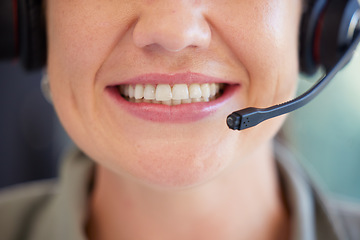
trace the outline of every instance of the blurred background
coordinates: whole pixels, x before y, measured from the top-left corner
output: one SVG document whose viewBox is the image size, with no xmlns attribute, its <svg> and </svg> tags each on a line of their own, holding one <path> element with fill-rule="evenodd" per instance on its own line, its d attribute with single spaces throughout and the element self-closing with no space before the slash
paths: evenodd
<svg viewBox="0 0 360 240">
<path fill-rule="evenodd" d="M 0 62 L 0 188 L 18 183 L 57 176 L 58 161 L 59 157 L 71 143 L 67 136 L 60 125 L 52 107 L 44 98 L 40 90 L 40 80 L 42 75 L 41 71 L 29 73 L 23 71 L 21 67 L 17 64 L 9 62 Z"/>
<path fill-rule="evenodd" d="M 327 191 L 360 201 L 360 54 L 357 54 L 349 65 L 342 71 L 338 75 L 316 99 L 306 106 L 290 115 L 284 128 L 287 137 L 290 141 L 294 151 L 304 166 L 322 187 Z M 62 153 L 72 144 L 60 125 L 51 105 L 43 98 L 40 89 L 41 72 L 26 73 L 15 63 L 0 63 L 0 188 L 18 183 L 57 176 L 58 163 Z M 309 88 L 317 79 L 307 79 L 302 76 L 299 82 L 299 94 Z"/>
<path fill-rule="evenodd" d="M 322 93 L 306 106 L 290 114 L 285 127 L 285 131 L 288 139 L 290 139 L 294 151 L 297 155 L 303 165 L 322 188 L 331 193 L 337 194 L 360 201 L 360 46 L 351 62 L 332 80 Z M 307 90 L 317 79 L 316 77 L 308 78 L 300 75 L 299 86 L 299 94 Z"/>
</svg>

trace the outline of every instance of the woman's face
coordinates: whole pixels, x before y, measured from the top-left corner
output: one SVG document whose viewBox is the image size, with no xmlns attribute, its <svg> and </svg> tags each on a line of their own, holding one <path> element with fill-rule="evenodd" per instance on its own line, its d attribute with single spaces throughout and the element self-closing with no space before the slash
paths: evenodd
<svg viewBox="0 0 360 240">
<path fill-rule="evenodd" d="M 236 110 L 251 106 L 264 107 L 283 102 L 292 97 L 296 88 L 297 70 L 298 35 L 301 7 L 301 0 L 101 0 L 47 0 L 48 56 L 48 71 L 54 106 L 65 128 L 76 144 L 92 158 L 115 173 L 156 186 L 173 188 L 194 186 L 210 180 L 239 163 L 259 156 L 282 124 L 283 118 L 270 120 L 256 127 L 240 132 L 229 130 L 226 124 L 226 116 Z M 217 91 L 218 85 L 223 91 Z M 144 94 L 147 100 L 141 99 Z"/>
</svg>

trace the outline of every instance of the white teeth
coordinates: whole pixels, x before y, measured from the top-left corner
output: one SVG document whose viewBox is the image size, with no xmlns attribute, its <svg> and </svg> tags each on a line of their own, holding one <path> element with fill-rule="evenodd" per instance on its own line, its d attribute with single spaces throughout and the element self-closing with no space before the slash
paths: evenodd
<svg viewBox="0 0 360 240">
<path fill-rule="evenodd" d="M 210 88 L 209 84 L 201 84 L 202 97 L 205 98 L 209 98 L 210 96 Z"/>
<path fill-rule="evenodd" d="M 170 85 L 166 84 L 158 84 L 156 88 L 156 100 L 159 101 L 168 101 L 172 99 L 172 94 Z"/>
<path fill-rule="evenodd" d="M 223 85 L 221 84 L 215 84 L 215 92 L 218 93 L 221 87 L 219 87 Z"/>
<path fill-rule="evenodd" d="M 214 100 L 220 92 L 223 87 L 223 84 L 215 83 L 208 84 L 210 83 L 201 84 L 195 83 L 190 85 L 184 84 L 176 84 L 172 87 L 168 84 L 157 84 L 159 85 L 146 84 L 145 86 L 141 84 L 131 85 L 122 85 L 118 87 L 119 91 L 128 101 L 138 103 L 143 103 L 141 102 L 149 103 L 169 105 L 169 106 L 174 105 L 202 102 L 206 102 Z"/>
<path fill-rule="evenodd" d="M 144 99 L 149 100 L 154 100 L 155 98 L 155 87 L 152 85 L 148 85 L 150 84 L 146 85 L 145 84 L 144 95 Z"/>
<path fill-rule="evenodd" d="M 138 83 L 135 87 L 134 94 L 135 99 L 142 99 L 144 96 L 144 89 L 143 85 L 139 84 Z"/>
<path fill-rule="evenodd" d="M 215 83 L 211 83 L 210 86 L 210 97 L 212 97 L 216 95 L 216 85 L 215 87 L 216 84 Z"/>
<path fill-rule="evenodd" d="M 131 85 L 129 85 L 128 88 L 128 94 L 129 98 L 134 98 L 134 87 Z M 125 95 L 126 97 L 126 94 Z"/>
<path fill-rule="evenodd" d="M 187 85 L 185 84 L 175 84 L 172 89 L 172 99 L 174 100 L 178 100 L 189 99 L 189 90 Z"/>
<path fill-rule="evenodd" d="M 199 84 L 191 84 L 189 87 L 190 98 L 192 99 L 196 99 L 201 98 L 202 94 L 202 92 Z"/>
</svg>

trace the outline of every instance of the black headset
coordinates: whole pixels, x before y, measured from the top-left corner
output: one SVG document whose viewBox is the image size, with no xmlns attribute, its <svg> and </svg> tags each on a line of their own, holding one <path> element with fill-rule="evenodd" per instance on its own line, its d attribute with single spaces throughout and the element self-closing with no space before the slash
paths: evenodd
<svg viewBox="0 0 360 240">
<path fill-rule="evenodd" d="M 44 67 L 46 63 L 46 39 L 44 10 L 43 7 L 42 0 L 1 0 L 0 5 L 0 60 L 11 59 L 19 59 L 23 67 L 27 70 L 35 70 Z"/>
<path fill-rule="evenodd" d="M 302 72 L 306 74 L 312 74 L 316 72 L 319 67 L 324 67 L 327 71 L 337 63 L 346 49 L 350 46 L 359 30 L 360 8 L 359 4 L 357 0 L 314 0 L 308 2 L 308 6 L 304 6 L 309 9 L 304 12 L 301 25 L 300 44 L 300 67 Z"/>
<path fill-rule="evenodd" d="M 305 10 L 302 17 L 300 33 L 300 69 L 302 73 L 310 75 L 314 73 L 320 68 L 325 69 L 326 75 L 313 86 L 308 92 L 293 100 L 283 104 L 264 109 L 249 108 L 235 112 L 227 117 L 227 123 L 230 128 L 239 130 L 254 126 L 265 120 L 294 110 L 304 105 L 316 96 L 342 67 L 349 61 L 360 39 L 360 8 L 358 0 L 305 0 Z M 46 37 L 44 12 L 42 0 L 1 0 L 0 5 L 0 60 L 9 59 L 19 59 L 25 69 L 30 70 L 38 69 L 44 67 L 46 63 Z"/>
</svg>

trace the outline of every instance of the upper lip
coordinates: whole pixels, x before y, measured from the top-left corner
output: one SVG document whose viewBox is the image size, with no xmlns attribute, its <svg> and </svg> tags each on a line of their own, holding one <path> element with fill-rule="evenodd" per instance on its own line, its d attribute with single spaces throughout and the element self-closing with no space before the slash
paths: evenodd
<svg viewBox="0 0 360 240">
<path fill-rule="evenodd" d="M 220 83 L 235 84 L 239 84 L 239 83 L 229 79 L 225 79 L 209 76 L 200 73 L 189 72 L 185 73 L 166 74 L 160 73 L 153 73 L 145 74 L 141 75 L 111 84 L 110 86 L 113 86 L 129 84 L 169 84 L 172 85 L 177 84 L 208 83 Z"/>
</svg>

